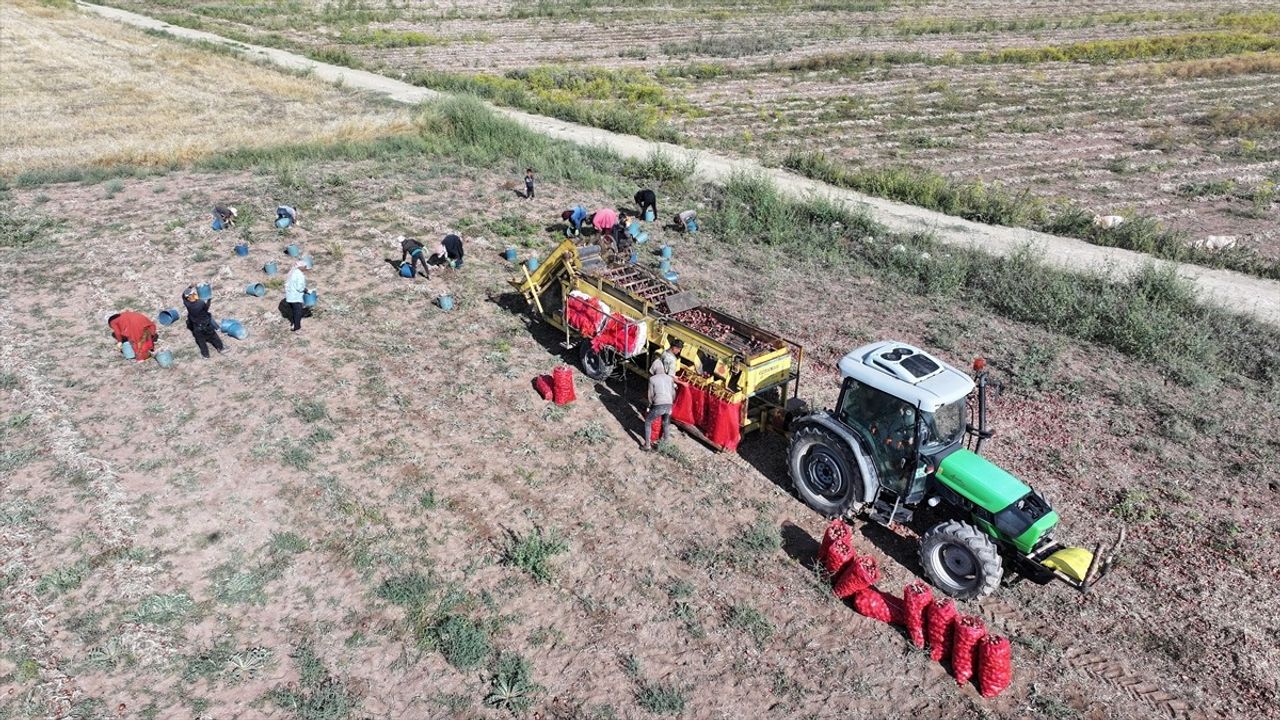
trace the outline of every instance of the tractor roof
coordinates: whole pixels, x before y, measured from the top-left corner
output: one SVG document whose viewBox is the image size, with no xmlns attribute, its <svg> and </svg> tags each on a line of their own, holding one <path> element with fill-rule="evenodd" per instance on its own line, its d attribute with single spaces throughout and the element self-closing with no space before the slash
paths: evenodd
<svg viewBox="0 0 1280 720">
<path fill-rule="evenodd" d="M 842 358 L 838 364 L 843 377 L 851 378 L 915 405 L 925 412 L 935 412 L 938 408 L 966 397 L 974 387 L 974 382 L 968 375 L 912 345 L 894 341 L 881 341 L 859 347 Z"/>
</svg>

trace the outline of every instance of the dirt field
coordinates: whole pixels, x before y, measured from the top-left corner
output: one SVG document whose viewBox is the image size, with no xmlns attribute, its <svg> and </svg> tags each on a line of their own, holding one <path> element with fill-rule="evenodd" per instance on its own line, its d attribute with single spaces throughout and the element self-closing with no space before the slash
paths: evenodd
<svg viewBox="0 0 1280 720">
<path fill-rule="evenodd" d="M 563 206 L 625 203 L 634 188 L 617 173 L 607 193 L 544 180 L 533 202 L 515 197 L 520 158 L 479 165 L 452 158 L 405 156 L 350 162 L 284 162 L 261 169 L 8 189 L 0 204 L 0 625 L 0 715 L 22 718 L 424 718 L 867 717 L 1062 718 L 1277 717 L 1280 566 L 1268 545 L 1280 530 L 1276 388 L 1233 375 L 1199 389 L 1171 383 L 1149 363 L 995 315 L 985 306 L 905 290 L 841 251 L 794 257 L 720 233 L 710 188 L 663 185 L 663 206 L 702 204 L 705 232 L 681 237 L 655 227 L 651 246 L 672 242 L 682 282 L 721 308 L 805 344 L 804 395 L 821 407 L 836 396 L 838 357 L 861 342 L 889 335 L 926 346 L 958 365 L 985 354 L 1008 386 L 994 401 L 992 458 L 1051 497 L 1072 539 L 1089 543 L 1127 525 L 1132 538 L 1122 566 L 1088 597 L 1061 587 L 1007 586 L 985 602 L 961 604 L 1015 641 L 1015 683 L 1003 697 L 983 701 L 901 637 L 831 598 L 811 567 L 823 521 L 787 493 L 782 438 L 753 437 L 738 455 L 715 454 L 683 436 L 663 455 L 638 451 L 640 382 L 594 385 L 578 376 L 578 402 L 562 410 L 538 400 L 529 381 L 563 359 L 558 337 L 533 322 L 505 282 L 515 271 L 499 254 L 508 245 L 545 253 L 556 241 L 554 222 Z M 180 322 L 161 331 L 176 367 L 129 363 L 117 355 L 102 318 L 130 306 L 152 315 L 194 280 L 215 285 L 214 316 L 242 320 L 250 336 L 204 361 Z M 313 256 L 320 305 L 296 335 L 279 314 L 280 284 L 259 270 L 291 241 Z M 468 238 L 466 267 L 411 281 L 395 276 L 398 232 L 433 239 L 453 229 Z M 858 523 L 857 548 L 879 558 L 891 590 L 917 577 L 913 537 Z M 232 201 L 253 224 L 248 258 L 231 253 L 241 234 L 210 230 L 209 207 Z M 280 201 L 302 210 L 302 225 L 280 237 L 261 220 Z M 444 291 L 458 300 L 452 313 L 431 304 Z M 272 286 L 261 300 L 242 291 L 253 281 Z"/>
<path fill-rule="evenodd" d="M 1268 2 L 1038 2 L 1032 5 L 978 0 L 963 2 L 723 2 L 703 0 L 640 5 L 607 1 L 367 3 L 351 7 L 300 1 L 287 16 L 272 17 L 263 3 L 192 6 L 160 0 L 118 0 L 112 4 L 255 42 L 280 45 L 441 87 L 459 87 L 465 74 L 499 99 L 516 89 L 545 104 L 573 98 L 597 108 L 583 120 L 626 125 L 606 111 L 624 107 L 678 130 L 684 141 L 783 162 L 790 152 L 818 153 L 847 170 L 865 173 L 902 168 L 939 173 L 955 182 L 997 184 L 1050 201 L 1071 200 L 1098 214 L 1143 215 L 1186 233 L 1191 241 L 1227 235 L 1273 259 L 1279 258 L 1280 142 L 1275 98 L 1280 96 L 1280 16 Z M 1029 49 L 1058 52 L 1040 57 L 1014 55 L 992 64 L 982 55 Z M 657 131 L 649 119 L 636 128 Z"/>
<path fill-rule="evenodd" d="M 402 109 L 379 106 L 310 79 L 291 76 L 174 43 L 162 42 L 120 24 L 23 1 L 0 6 L 0 121 L 7 135 L 0 151 L 0 173 L 8 176 L 31 170 L 137 163 L 143 165 L 185 162 L 223 150 L 294 142 L 362 140 L 406 129 L 409 115 Z M 72 97 L 77 99 L 73 112 L 67 112 Z"/>
</svg>

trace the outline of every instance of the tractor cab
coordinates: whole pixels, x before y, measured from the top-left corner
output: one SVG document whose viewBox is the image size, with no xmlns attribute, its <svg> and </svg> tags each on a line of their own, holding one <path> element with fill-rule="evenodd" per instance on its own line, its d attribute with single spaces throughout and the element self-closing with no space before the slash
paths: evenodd
<svg viewBox="0 0 1280 720">
<path fill-rule="evenodd" d="M 903 505 L 911 506 L 923 499 L 929 474 L 949 454 L 962 447 L 966 426 L 966 398 L 976 386 L 970 377 L 917 348 L 898 342 L 881 342 L 859 348 L 845 356 L 838 364 L 843 380 L 835 414 L 837 419 L 855 433 L 875 466 L 881 488 L 900 498 Z"/>
</svg>

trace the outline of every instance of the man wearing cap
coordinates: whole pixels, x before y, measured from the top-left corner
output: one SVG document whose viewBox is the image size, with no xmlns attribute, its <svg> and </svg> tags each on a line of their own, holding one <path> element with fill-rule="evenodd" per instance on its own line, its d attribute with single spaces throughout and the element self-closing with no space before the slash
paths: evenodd
<svg viewBox="0 0 1280 720">
<path fill-rule="evenodd" d="M 307 268 L 306 262 L 299 259 L 287 277 L 285 285 L 285 300 L 291 308 L 292 331 L 296 332 L 301 329 L 301 323 L 304 306 L 304 295 L 306 291 L 306 278 L 304 272 Z"/>
<path fill-rule="evenodd" d="M 211 300 L 200 300 L 196 286 L 191 286 L 184 292 L 183 300 L 187 313 L 187 327 L 191 332 L 202 356 L 207 359 L 210 355 L 208 348 L 210 344 L 221 354 L 224 350 L 224 346 L 215 327 L 209 309 Z"/>
</svg>

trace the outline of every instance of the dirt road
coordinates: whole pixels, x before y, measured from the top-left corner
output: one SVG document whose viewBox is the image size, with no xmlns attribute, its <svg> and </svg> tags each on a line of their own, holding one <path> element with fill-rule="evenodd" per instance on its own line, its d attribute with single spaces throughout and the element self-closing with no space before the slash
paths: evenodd
<svg viewBox="0 0 1280 720">
<path fill-rule="evenodd" d="M 993 255 L 1003 255 L 1029 244 L 1040 249 L 1043 261 L 1062 268 L 1124 274 L 1151 260 L 1148 255 L 1122 249 L 1097 246 L 1082 241 L 1019 228 L 986 225 L 897 202 L 876 198 L 814 181 L 780 169 L 768 168 L 751 159 L 730 157 L 621 134 L 495 106 L 495 110 L 545 135 L 583 144 L 604 146 L 624 157 L 645 158 L 658 149 L 679 160 L 693 159 L 699 179 L 719 184 L 735 173 L 758 173 L 771 179 L 781 191 L 795 198 L 822 197 L 850 209 L 863 210 L 894 232 L 928 232 L 947 244 L 975 247 Z M 180 27 L 127 11 L 84 3 L 79 4 L 91 12 L 142 28 L 161 30 L 182 38 L 208 41 L 239 48 L 252 55 L 290 69 L 311 71 L 316 77 L 349 87 L 382 94 L 398 102 L 413 104 L 445 95 L 378 74 L 319 62 L 287 51 L 239 43 L 206 32 Z M 1193 280 L 1204 296 L 1230 309 L 1280 326 L 1280 283 L 1230 271 L 1180 264 L 1178 273 Z"/>
</svg>

